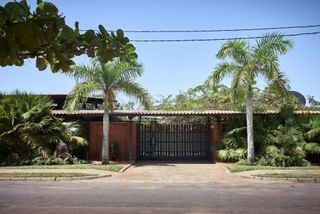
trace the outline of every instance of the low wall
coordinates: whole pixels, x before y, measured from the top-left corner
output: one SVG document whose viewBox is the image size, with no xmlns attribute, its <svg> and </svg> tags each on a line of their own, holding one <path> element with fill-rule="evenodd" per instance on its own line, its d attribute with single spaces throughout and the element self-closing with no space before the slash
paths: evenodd
<svg viewBox="0 0 320 214">
<path fill-rule="evenodd" d="M 118 142 L 120 149 L 120 160 L 129 160 L 129 153 L 130 131 L 131 127 L 132 142 L 131 151 L 132 156 L 131 157 L 132 160 L 135 160 L 136 156 L 136 124 L 128 122 L 111 122 L 109 132 L 109 140 L 110 144 Z M 88 135 L 89 139 L 88 156 L 89 160 L 101 160 L 101 154 L 103 134 L 103 122 L 90 122 L 88 126 L 89 126 L 89 133 Z"/>
<path fill-rule="evenodd" d="M 111 122 L 110 125 L 109 136 L 109 140 L 110 144 L 117 142 L 120 148 L 120 157 L 121 161 L 136 160 L 137 130 L 137 124 L 133 122 Z M 89 143 L 88 152 L 88 160 L 101 160 L 101 155 L 103 132 L 103 122 L 90 122 L 88 125 L 88 139 Z M 214 163 L 216 160 L 215 147 L 220 143 L 223 136 L 223 122 L 214 122 L 210 124 L 210 139 L 211 155 L 211 159 Z M 129 151 L 130 137 L 130 133 L 131 135 L 131 157 Z M 130 130 L 131 129 L 131 134 Z"/>
</svg>

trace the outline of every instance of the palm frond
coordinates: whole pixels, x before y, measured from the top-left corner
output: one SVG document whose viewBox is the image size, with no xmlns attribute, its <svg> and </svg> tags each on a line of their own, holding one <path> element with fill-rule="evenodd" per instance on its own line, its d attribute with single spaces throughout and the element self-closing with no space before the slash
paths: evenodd
<svg viewBox="0 0 320 214">
<path fill-rule="evenodd" d="M 320 127 L 318 128 L 314 128 L 310 130 L 306 133 L 306 136 L 310 139 L 319 138 L 320 140 Z"/>
<path fill-rule="evenodd" d="M 285 54 L 291 47 L 292 49 L 293 44 L 292 40 L 284 39 L 284 36 L 280 33 L 270 33 L 272 34 L 267 34 L 262 38 L 258 40 L 254 48 L 254 54 L 252 55 L 256 56 L 262 54 L 263 56 L 265 52 L 272 52 L 276 54 Z"/>
<path fill-rule="evenodd" d="M 88 141 L 86 139 L 79 136 L 68 136 L 67 138 L 67 142 L 68 144 L 72 144 L 82 146 L 88 145 Z"/>
<path fill-rule="evenodd" d="M 87 81 L 89 82 L 84 82 L 79 84 L 75 86 L 73 90 L 70 92 L 65 101 L 64 108 L 67 110 L 72 111 L 77 110 L 78 106 L 82 101 L 83 103 L 84 98 L 88 96 L 90 92 L 91 93 L 95 91 L 102 90 L 104 90 L 103 89 L 100 84 L 92 81 Z"/>
<path fill-rule="evenodd" d="M 234 73 L 234 74 L 231 85 L 231 89 L 233 100 L 237 102 L 238 101 L 242 101 L 246 96 L 248 88 L 248 80 L 250 83 L 250 80 L 245 69 L 240 69 L 235 72 Z"/>
<path fill-rule="evenodd" d="M 275 71 L 273 75 L 273 79 L 270 80 L 270 84 L 269 88 L 274 91 L 278 93 L 280 96 L 285 97 L 285 98 L 289 96 L 290 93 L 289 92 L 290 88 L 288 79 L 286 78 L 284 73 L 279 71 Z"/>
<path fill-rule="evenodd" d="M 303 150 L 308 153 L 313 154 L 320 154 L 320 144 L 318 143 L 314 143 L 310 142 L 312 143 L 305 143 L 303 146 Z"/>
<path fill-rule="evenodd" d="M 216 56 L 220 59 L 224 59 L 224 58 L 228 57 L 238 63 L 244 65 L 242 64 L 246 64 L 248 61 L 249 56 L 248 53 L 248 45 L 246 41 L 242 40 L 230 40 L 224 44 L 218 52 Z"/>
<path fill-rule="evenodd" d="M 237 71 L 242 67 L 240 67 L 235 63 L 224 62 L 219 64 L 218 64 L 216 68 L 214 70 L 212 74 L 209 78 L 210 79 L 212 79 L 214 83 L 219 83 L 225 76 L 233 74 L 233 72 Z"/>
<path fill-rule="evenodd" d="M 246 131 L 247 127 L 245 126 L 243 127 L 235 128 L 231 130 L 226 133 L 226 136 L 230 136 L 242 134 L 247 132 Z"/>
<path fill-rule="evenodd" d="M 134 98 L 135 99 L 139 102 L 147 109 L 149 109 L 150 108 L 152 99 L 150 95 L 147 90 L 143 88 L 141 84 L 131 81 L 122 81 L 118 84 L 116 89 L 119 91 L 121 91 L 130 97 Z"/>
</svg>

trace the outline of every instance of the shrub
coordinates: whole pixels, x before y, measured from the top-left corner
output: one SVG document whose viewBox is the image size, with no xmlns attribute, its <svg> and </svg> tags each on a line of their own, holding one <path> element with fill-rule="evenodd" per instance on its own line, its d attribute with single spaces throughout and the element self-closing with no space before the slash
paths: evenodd
<svg viewBox="0 0 320 214">
<path fill-rule="evenodd" d="M 75 164 L 79 164 L 83 162 L 76 157 L 74 157 L 70 156 L 64 159 L 60 158 L 55 155 L 50 155 L 52 156 L 44 156 L 38 157 L 33 159 L 31 163 L 34 165 L 58 165 Z"/>
<path fill-rule="evenodd" d="M 116 161 L 119 161 L 120 159 L 120 147 L 118 142 L 116 141 L 114 142 L 110 145 L 110 149 L 112 158 L 110 158 Z"/>
<path fill-rule="evenodd" d="M 228 162 L 235 162 L 245 158 L 246 156 L 246 150 L 242 148 L 238 148 L 240 149 L 228 149 L 218 150 L 217 155 L 219 161 Z"/>
</svg>

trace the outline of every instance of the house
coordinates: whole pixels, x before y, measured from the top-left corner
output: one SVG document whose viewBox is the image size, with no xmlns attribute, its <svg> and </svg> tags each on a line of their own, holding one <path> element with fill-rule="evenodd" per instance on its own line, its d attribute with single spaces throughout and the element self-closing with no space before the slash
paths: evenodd
<svg viewBox="0 0 320 214">
<path fill-rule="evenodd" d="M 186 110 L 174 111 L 152 110 L 116 110 L 110 113 L 111 119 L 109 134 L 110 138 L 109 144 L 118 144 L 120 151 L 120 160 L 127 160 L 210 160 L 215 161 L 215 147 L 222 140 L 223 132 L 223 125 L 225 122 L 221 120 L 221 117 L 227 117 L 245 114 L 239 111 L 221 110 Z M 83 128 L 84 134 L 90 144 L 81 157 L 90 160 L 101 160 L 101 154 L 103 130 L 103 111 L 101 108 L 102 100 L 98 98 L 88 98 L 86 103 L 83 108 L 75 112 L 68 112 L 60 108 L 66 95 L 49 95 L 54 101 L 55 107 L 52 111 L 53 114 L 64 118 L 67 120 L 76 120 L 80 122 Z M 181 116 L 190 116 L 203 117 L 207 118 L 207 122 L 203 124 L 159 124 L 155 121 L 147 124 L 141 122 L 143 117 L 160 117 Z M 320 114 L 320 111 L 295 111 L 296 114 Z M 255 115 L 272 114 L 278 113 L 275 111 L 269 111 L 265 112 L 256 112 Z M 114 119 L 121 116 L 125 120 L 119 121 Z"/>
</svg>

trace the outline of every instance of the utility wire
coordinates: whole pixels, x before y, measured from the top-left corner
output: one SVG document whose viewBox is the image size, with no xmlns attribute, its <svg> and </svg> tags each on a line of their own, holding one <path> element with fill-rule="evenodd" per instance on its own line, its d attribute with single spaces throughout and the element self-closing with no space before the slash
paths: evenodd
<svg viewBox="0 0 320 214">
<path fill-rule="evenodd" d="M 286 26 L 272 27 L 252 28 L 245 28 L 225 29 L 210 29 L 190 30 L 124 30 L 124 32 L 129 33 L 201 33 L 220 32 L 230 32 L 249 31 L 256 31 L 275 30 L 293 29 L 310 28 L 320 27 L 320 24 L 315 24 L 313 25 L 306 25 Z M 117 30 L 108 30 L 108 32 L 114 32 Z M 88 31 L 86 30 L 79 30 L 82 31 Z M 93 30 L 96 31 L 100 31 L 98 30 Z"/>
<path fill-rule="evenodd" d="M 146 42 L 144 43 L 151 42 L 149 43 L 154 42 L 200 42 L 217 41 L 236 40 L 241 40 L 241 39 L 245 40 L 252 39 L 258 39 L 268 37 L 268 35 L 266 36 L 257 36 L 241 37 L 237 37 L 219 38 L 213 38 L 195 39 L 138 39 L 130 40 L 130 42 Z M 294 37 L 308 35 L 315 35 L 320 34 L 320 31 L 316 31 L 318 32 L 309 32 L 297 33 L 287 34 L 283 34 L 283 36 L 288 37 Z"/>
</svg>

